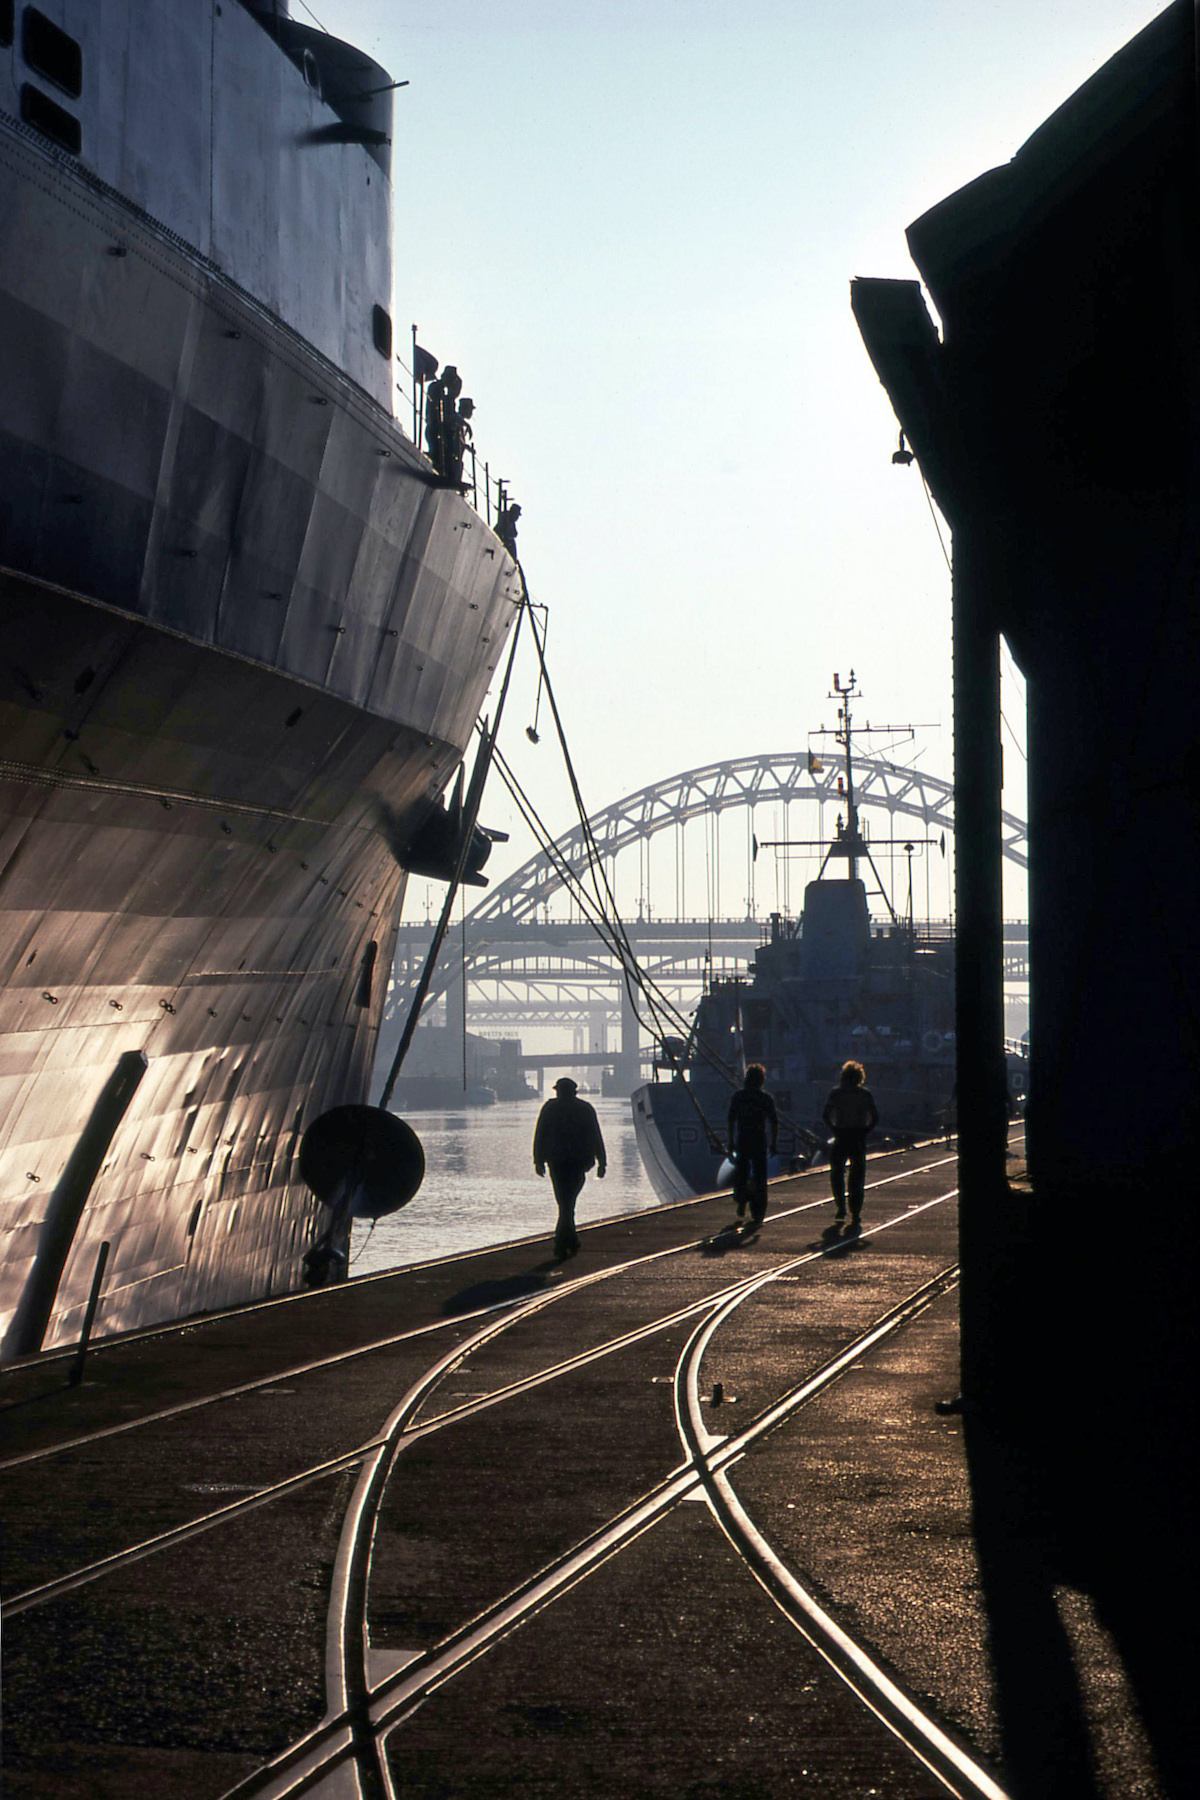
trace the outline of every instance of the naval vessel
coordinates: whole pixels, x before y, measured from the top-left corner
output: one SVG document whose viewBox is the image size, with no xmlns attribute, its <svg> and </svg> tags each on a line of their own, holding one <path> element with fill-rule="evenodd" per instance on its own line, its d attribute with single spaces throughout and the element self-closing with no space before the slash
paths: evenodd
<svg viewBox="0 0 1200 1800">
<path fill-rule="evenodd" d="M 858 694 L 853 671 L 847 684 L 833 677 L 840 721 L 834 734 L 845 758 L 839 785 L 843 804 L 816 879 L 806 884 L 800 917 L 771 914 L 768 934 L 746 975 L 712 980 L 701 998 L 689 1037 L 665 1039 L 655 1060 L 655 1078 L 632 1094 L 633 1122 L 644 1166 L 659 1197 L 667 1201 L 712 1191 L 733 1181 L 725 1140 L 730 1097 L 750 1062 L 761 1062 L 780 1116 L 779 1151 L 769 1171 L 775 1175 L 810 1163 L 827 1145 L 822 1110 L 846 1060 L 862 1061 L 881 1116 L 875 1142 L 900 1142 L 953 1127 L 956 1089 L 955 942 L 952 927 L 913 918 L 911 884 L 906 911 L 893 905 L 870 854 L 886 840 L 867 839 L 854 787 L 852 701 Z M 1016 1046 L 1006 1060 L 1013 1107 L 1025 1092 L 1028 1051 Z M 907 840 L 901 847 L 911 855 L 933 843 Z"/>
<path fill-rule="evenodd" d="M 96 1330 L 121 1331 L 296 1288 L 321 1210 L 298 1172 L 298 1147 L 308 1124 L 328 1109 L 365 1100 L 407 871 L 457 863 L 441 792 L 461 760 L 521 594 L 514 556 L 467 501 L 461 482 L 423 454 L 392 413 L 392 76 L 355 48 L 289 16 L 285 0 L 0 0 L 0 676 L 0 1326 L 6 1358 L 76 1337 L 102 1242 L 110 1246 Z"/>
</svg>

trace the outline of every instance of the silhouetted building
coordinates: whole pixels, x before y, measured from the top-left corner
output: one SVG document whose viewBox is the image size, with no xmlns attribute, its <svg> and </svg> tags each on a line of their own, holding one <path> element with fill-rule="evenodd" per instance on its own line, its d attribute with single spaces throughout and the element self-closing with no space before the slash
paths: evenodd
<svg viewBox="0 0 1200 1800">
<path fill-rule="evenodd" d="M 1159 1631 L 1166 1588 L 1195 1594 L 1189 1440 L 1195 1410 L 1194 1187 L 1200 1155 L 1200 966 L 1194 898 L 1200 890 L 1200 632 L 1197 628 L 1200 271 L 1197 252 L 1196 46 L 1192 7 L 1175 3 L 1057 110 L 1012 159 L 933 208 L 908 230 L 909 247 L 943 322 L 940 338 L 915 281 L 855 281 L 852 301 L 864 338 L 922 472 L 953 529 L 964 1416 L 1015 1795 L 1090 1795 L 1079 1714 L 1052 1603 L 1056 1581 L 1090 1590 L 1120 1643 L 1172 1795 L 1194 1782 L 1183 1741 L 1196 1638 Z M 1003 633 L 1028 681 L 1031 1040 L 1028 1192 L 1005 1182 L 1002 1029 L 999 633 Z"/>
</svg>

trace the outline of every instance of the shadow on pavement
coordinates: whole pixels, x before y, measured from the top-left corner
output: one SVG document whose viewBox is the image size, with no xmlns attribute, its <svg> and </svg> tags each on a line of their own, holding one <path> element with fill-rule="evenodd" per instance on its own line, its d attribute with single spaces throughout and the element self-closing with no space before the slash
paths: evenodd
<svg viewBox="0 0 1200 1800">
<path fill-rule="evenodd" d="M 739 1246 L 742 1241 L 740 1221 L 732 1220 L 711 1237 L 703 1240 L 700 1246 L 700 1254 L 707 1257 L 721 1257 Z"/>
<path fill-rule="evenodd" d="M 480 1282 L 461 1290 L 447 1299 L 442 1308 L 443 1315 L 454 1316 L 510 1301 L 515 1302 L 537 1293 L 552 1285 L 552 1274 L 562 1266 L 556 1259 L 510 1277 Z"/>
</svg>

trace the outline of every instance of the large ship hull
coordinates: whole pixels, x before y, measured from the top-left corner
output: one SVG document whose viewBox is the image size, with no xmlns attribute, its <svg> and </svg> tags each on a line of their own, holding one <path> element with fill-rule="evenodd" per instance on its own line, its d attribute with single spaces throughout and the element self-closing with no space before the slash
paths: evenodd
<svg viewBox="0 0 1200 1800">
<path fill-rule="evenodd" d="M 519 589 L 513 560 L 458 493 L 446 490 L 382 408 L 315 349 L 187 245 L 11 120 L 0 122 L 0 569 L 0 1200 L 0 1329 L 13 1319 L 71 1157 L 122 1054 L 142 1051 L 149 1066 L 98 1171 L 59 1286 L 45 1343 L 75 1336 L 101 1240 L 112 1246 L 98 1329 L 119 1330 L 297 1287 L 316 1207 L 295 1166 L 301 1132 L 325 1107 L 365 1098 L 404 879 L 394 853 L 464 755 Z"/>
</svg>

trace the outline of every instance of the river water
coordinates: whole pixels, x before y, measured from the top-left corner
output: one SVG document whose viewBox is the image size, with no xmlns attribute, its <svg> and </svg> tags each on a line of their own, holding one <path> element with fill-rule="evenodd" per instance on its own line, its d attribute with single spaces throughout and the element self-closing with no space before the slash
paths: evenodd
<svg viewBox="0 0 1200 1800">
<path fill-rule="evenodd" d="M 401 1211 L 377 1222 L 372 1231 L 364 1224 L 355 1225 L 351 1249 L 353 1275 L 418 1263 L 535 1235 L 544 1235 L 549 1249 L 557 1214 L 549 1179 L 535 1176 L 530 1148 L 540 1102 L 530 1100 L 457 1110 L 408 1111 L 405 1116 L 423 1142 L 427 1173 L 415 1198 Z M 608 1153 L 608 1170 L 603 1182 L 590 1173 L 576 1209 L 577 1222 L 584 1223 L 650 1209 L 660 1204 L 645 1175 L 636 1144 L 628 1099 L 589 1097 L 597 1112 Z"/>
</svg>

